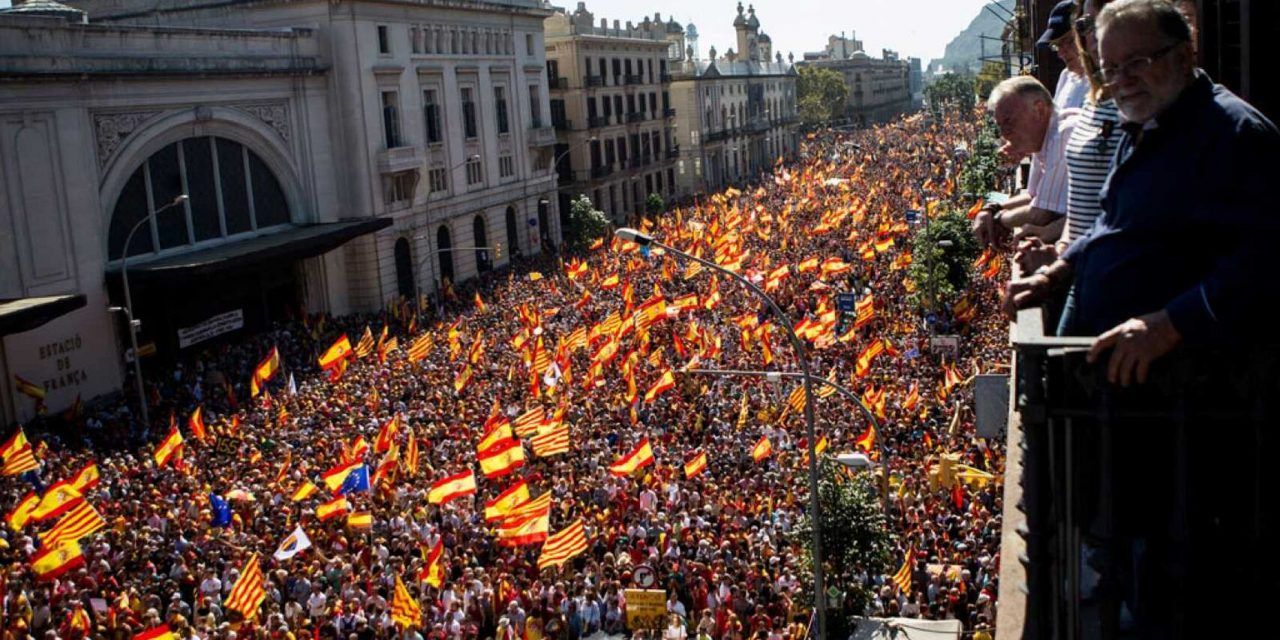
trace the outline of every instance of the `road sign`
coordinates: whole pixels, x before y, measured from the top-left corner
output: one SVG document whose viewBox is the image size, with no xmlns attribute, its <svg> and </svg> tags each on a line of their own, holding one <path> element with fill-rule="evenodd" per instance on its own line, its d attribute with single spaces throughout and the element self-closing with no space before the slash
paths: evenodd
<svg viewBox="0 0 1280 640">
<path fill-rule="evenodd" d="M 666 594 L 664 590 L 628 589 L 624 592 L 626 603 L 626 625 L 630 630 L 645 629 L 661 629 L 665 627 L 666 609 Z"/>
<path fill-rule="evenodd" d="M 648 589 L 653 587 L 657 581 L 656 573 L 652 567 L 648 565 L 642 564 L 635 569 L 633 576 L 635 582 L 641 589 Z"/>
</svg>

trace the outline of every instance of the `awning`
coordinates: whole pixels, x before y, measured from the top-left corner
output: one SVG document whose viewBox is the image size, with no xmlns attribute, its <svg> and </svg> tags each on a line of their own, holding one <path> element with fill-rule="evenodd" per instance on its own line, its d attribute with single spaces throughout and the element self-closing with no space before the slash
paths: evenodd
<svg viewBox="0 0 1280 640">
<path fill-rule="evenodd" d="M 323 254 L 336 248 L 355 238 L 391 226 L 391 218 L 372 218 L 374 219 L 293 226 L 281 231 L 195 251 L 129 265 L 129 278 L 131 283 L 147 281 L 164 281 L 213 276 L 231 271 L 251 270 L 269 262 L 291 261 Z M 114 264 L 108 270 L 108 274 L 118 279 L 121 265 Z"/>
<path fill-rule="evenodd" d="M 0 335 L 8 335 L 32 330 L 67 313 L 85 306 L 86 298 L 84 294 L 67 295 L 0 300 Z"/>
</svg>

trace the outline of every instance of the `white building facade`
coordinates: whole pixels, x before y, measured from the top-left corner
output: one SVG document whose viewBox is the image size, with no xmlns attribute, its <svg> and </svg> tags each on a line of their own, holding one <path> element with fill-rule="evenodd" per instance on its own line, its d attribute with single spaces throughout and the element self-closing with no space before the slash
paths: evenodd
<svg viewBox="0 0 1280 640">
<path fill-rule="evenodd" d="M 121 315 L 107 308 L 122 305 L 125 239 L 135 226 L 126 269 L 145 354 L 152 350 L 161 358 L 304 311 L 341 314 L 379 309 L 388 302 L 435 290 L 444 279 L 457 282 L 560 244 L 552 160 L 555 138 L 550 122 L 541 24 L 551 10 L 530 0 L 275 1 L 233 4 L 193 0 L 164 5 L 130 0 L 85 0 L 66 7 L 47 0 L 32 0 L 0 15 L 0 229 L 0 300 L 82 294 L 85 305 L 37 327 L 4 336 L 0 370 L 7 381 L 0 398 L 5 420 L 30 418 L 35 406 L 15 390 L 18 377 L 45 388 L 50 411 L 121 388 L 126 331 Z M 166 209 L 180 193 L 189 198 Z"/>
</svg>

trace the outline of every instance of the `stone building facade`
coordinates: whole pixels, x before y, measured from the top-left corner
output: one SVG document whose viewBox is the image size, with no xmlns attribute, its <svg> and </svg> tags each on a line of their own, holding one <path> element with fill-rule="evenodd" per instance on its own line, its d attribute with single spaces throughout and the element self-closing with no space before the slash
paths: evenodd
<svg viewBox="0 0 1280 640">
<path fill-rule="evenodd" d="M 778 159 L 791 157 L 798 148 L 798 120 L 796 108 L 796 72 L 790 61 L 784 62 L 781 53 L 773 51 L 771 38 L 760 30 L 760 23 L 752 6 L 745 13 L 740 2 L 734 22 L 737 50 L 730 49 L 719 57 L 713 45 L 706 60 L 695 59 L 692 49 L 687 45 L 683 56 L 673 60 L 673 78 L 671 90 L 675 111 L 679 158 L 676 169 L 679 194 L 690 194 L 716 190 L 749 179 L 770 168 Z"/>
<path fill-rule="evenodd" d="M 845 48 L 838 46 L 833 48 L 830 44 L 823 52 L 806 54 L 802 66 L 831 69 L 843 75 L 848 91 L 845 116 L 858 124 L 867 125 L 886 121 L 913 110 L 912 67 L 908 61 L 901 60 L 894 51 L 883 50 L 880 58 L 873 58 L 860 49 L 844 54 Z M 840 40 L 832 35 L 832 41 Z"/>
<path fill-rule="evenodd" d="M 30 417 L 34 406 L 16 391 L 15 375 L 45 387 L 50 411 L 121 387 L 127 334 L 122 314 L 107 308 L 123 305 L 125 261 L 144 354 L 168 359 L 191 347 L 305 311 L 343 313 L 377 310 L 393 299 L 432 291 L 445 277 L 457 282 L 560 243 L 542 25 L 551 10 L 535 0 L 450 1 L 274 0 L 246 3 L 181 0 L 160 4 L 138 0 L 27 0 L 0 14 L 0 262 L 0 300 L 81 293 L 87 304 L 34 329 L 5 336 L 0 357 L 0 407 L 6 420 Z"/>
<path fill-rule="evenodd" d="M 678 154 L 674 129 L 676 112 L 671 101 L 669 60 L 673 52 L 684 51 L 683 28 L 673 21 L 663 21 L 660 13 L 639 23 L 597 20 L 582 1 L 572 13 L 560 10 L 545 20 L 547 70 L 551 91 L 551 114 L 557 133 L 556 168 L 559 179 L 560 211 L 567 211 L 570 200 L 584 194 L 614 221 L 622 224 L 642 213 L 649 194 L 657 194 L 668 200 L 676 194 L 675 160 Z"/>
</svg>

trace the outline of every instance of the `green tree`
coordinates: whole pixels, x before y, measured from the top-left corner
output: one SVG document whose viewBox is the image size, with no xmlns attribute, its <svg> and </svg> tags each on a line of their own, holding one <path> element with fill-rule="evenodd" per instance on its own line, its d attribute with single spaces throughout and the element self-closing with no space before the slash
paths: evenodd
<svg viewBox="0 0 1280 640">
<path fill-rule="evenodd" d="M 984 117 L 973 145 L 969 150 L 969 155 L 959 173 L 958 184 L 961 193 L 982 198 L 998 186 L 1001 161 L 999 156 L 1000 140 L 999 131 L 992 118 Z"/>
<path fill-rule="evenodd" d="M 946 111 L 959 111 L 967 113 L 972 110 L 975 104 L 974 83 L 972 77 L 959 75 L 952 73 L 948 73 L 936 80 L 925 89 L 925 97 L 934 116 L 939 117 Z"/>
<path fill-rule="evenodd" d="M 952 209 L 949 204 L 939 205 L 944 211 L 916 233 L 912 242 L 912 261 L 909 271 L 909 276 L 917 287 L 912 295 L 912 302 L 925 311 L 937 311 L 960 291 L 967 287 L 972 274 L 972 265 L 979 252 L 978 244 L 971 232 L 969 221 L 965 215 Z"/>
<path fill-rule="evenodd" d="M 806 125 L 815 126 L 843 116 L 848 89 L 841 74 L 830 69 L 805 66 L 799 68 L 796 84 L 797 105 L 801 118 Z"/>
<path fill-rule="evenodd" d="M 571 202 L 567 227 L 564 231 L 564 241 L 569 250 L 579 250 L 584 249 L 596 239 L 604 236 L 609 232 L 610 222 L 603 212 L 596 209 L 589 198 L 585 195 L 581 195 Z"/>
<path fill-rule="evenodd" d="M 819 467 L 819 507 L 821 511 L 824 568 L 828 593 L 834 587 L 841 595 L 834 600 L 828 597 L 827 622 L 829 627 L 822 635 L 827 638 L 848 638 L 855 625 L 855 618 L 863 615 L 874 594 L 854 577 L 861 573 L 874 574 L 897 571 L 895 566 L 891 568 L 893 540 L 873 475 L 868 473 L 859 473 L 850 477 L 843 467 L 830 460 L 824 460 Z M 811 574 L 813 560 L 811 546 L 812 524 L 806 513 L 793 531 L 793 540 L 806 549 L 802 558 L 802 575 Z M 812 582 L 803 584 L 802 602 L 813 603 Z"/>
<path fill-rule="evenodd" d="M 661 213 L 666 209 L 665 201 L 659 193 L 651 193 L 647 196 L 646 203 L 646 210 L 649 214 L 654 215 Z"/>
</svg>

